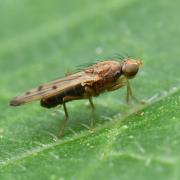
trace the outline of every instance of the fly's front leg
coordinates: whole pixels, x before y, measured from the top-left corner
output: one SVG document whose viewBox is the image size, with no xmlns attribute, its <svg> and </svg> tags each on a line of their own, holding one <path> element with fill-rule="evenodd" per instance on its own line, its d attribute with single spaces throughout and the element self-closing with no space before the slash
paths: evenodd
<svg viewBox="0 0 180 180">
<path fill-rule="evenodd" d="M 109 88 L 108 91 L 113 91 L 118 89 L 126 85 L 126 83 L 119 83 L 121 84 L 117 84 Z"/>
<path fill-rule="evenodd" d="M 133 95 L 131 87 L 129 82 L 127 79 L 127 91 L 126 100 L 129 105 L 130 97 L 135 101 L 139 103 L 145 104 L 143 103 L 145 102 L 138 100 L 140 99 L 138 99 Z"/>
</svg>

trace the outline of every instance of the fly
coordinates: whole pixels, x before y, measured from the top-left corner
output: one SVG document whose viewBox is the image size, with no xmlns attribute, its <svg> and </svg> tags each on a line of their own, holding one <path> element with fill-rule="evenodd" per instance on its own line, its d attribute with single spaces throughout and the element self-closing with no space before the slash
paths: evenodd
<svg viewBox="0 0 180 180">
<path fill-rule="evenodd" d="M 92 114 L 95 107 L 91 98 L 99 95 L 104 92 L 114 91 L 126 85 L 127 89 L 126 101 L 129 103 L 130 97 L 135 100 L 138 101 L 133 94 L 131 88 L 129 80 L 130 79 L 134 78 L 137 73 L 142 62 L 138 60 L 127 58 L 120 62 L 119 61 L 111 60 L 101 61 L 78 72 L 50 82 L 39 86 L 39 87 L 33 89 L 26 92 L 21 95 L 14 98 L 10 101 L 10 106 L 18 106 L 34 101 L 40 101 L 40 106 L 47 108 L 52 108 L 58 105 L 63 105 L 65 116 L 64 122 L 61 128 L 61 135 L 63 135 L 64 130 L 69 117 L 66 105 L 67 102 L 75 100 L 85 99 L 89 100 L 90 105 L 92 109 Z M 93 117 L 90 120 L 90 127 L 93 128 Z"/>
</svg>

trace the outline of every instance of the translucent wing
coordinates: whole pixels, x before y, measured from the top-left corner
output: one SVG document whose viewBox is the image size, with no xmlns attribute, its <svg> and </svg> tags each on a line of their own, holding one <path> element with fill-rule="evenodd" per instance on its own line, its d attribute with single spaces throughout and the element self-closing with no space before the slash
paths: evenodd
<svg viewBox="0 0 180 180">
<path fill-rule="evenodd" d="M 91 73 L 87 73 L 84 71 L 83 71 L 65 77 L 61 79 L 56 80 L 42 85 L 38 87 L 26 92 L 23 94 L 12 99 L 12 101 L 10 101 L 10 105 L 14 106 L 18 106 L 32 101 L 39 100 L 54 96 L 67 89 L 79 84 L 84 84 L 95 80 L 96 79 L 96 75 Z"/>
<path fill-rule="evenodd" d="M 88 67 L 82 71 L 65 77 L 45 84 L 26 92 L 25 93 L 21 95 L 16 97 L 10 101 L 10 105 L 15 106 L 21 105 L 29 102 L 37 100 L 46 99 L 50 97 L 55 96 L 62 92 L 79 84 L 83 85 L 81 86 L 87 85 L 85 84 L 91 85 L 95 82 L 99 81 L 106 77 L 106 75 L 111 74 L 112 76 L 112 70 L 114 67 L 119 68 L 120 64 L 118 62 L 114 61 L 103 61 Z"/>
</svg>

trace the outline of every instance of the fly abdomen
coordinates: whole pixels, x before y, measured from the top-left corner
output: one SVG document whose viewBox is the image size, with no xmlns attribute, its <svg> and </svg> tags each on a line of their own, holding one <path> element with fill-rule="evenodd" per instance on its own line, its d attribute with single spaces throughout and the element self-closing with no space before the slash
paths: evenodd
<svg viewBox="0 0 180 180">
<path fill-rule="evenodd" d="M 68 89 L 68 90 L 63 91 L 56 95 L 52 97 L 46 99 L 42 99 L 40 102 L 41 106 L 48 108 L 52 108 L 58 106 L 56 105 L 62 104 L 69 101 L 76 99 L 81 99 L 83 96 L 85 91 L 83 86 L 80 84 L 78 85 L 77 85 Z M 66 97 L 70 97 L 71 98 L 66 98 Z M 64 100 L 65 99 L 67 100 Z"/>
</svg>

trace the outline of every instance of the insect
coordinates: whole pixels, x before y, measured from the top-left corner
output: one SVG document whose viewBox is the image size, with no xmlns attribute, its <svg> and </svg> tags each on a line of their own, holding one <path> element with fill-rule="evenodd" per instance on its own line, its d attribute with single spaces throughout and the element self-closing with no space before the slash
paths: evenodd
<svg viewBox="0 0 180 180">
<path fill-rule="evenodd" d="M 86 99 L 89 100 L 90 105 L 92 109 L 92 114 L 95 107 L 93 103 L 92 98 L 106 91 L 113 91 L 125 86 L 127 87 L 126 101 L 129 103 L 130 97 L 137 101 L 139 101 L 133 96 L 129 80 L 129 79 L 133 78 L 137 73 L 142 62 L 140 60 L 136 60 L 128 58 L 121 61 L 111 60 L 101 61 L 86 68 L 74 74 L 68 75 L 63 78 L 41 85 L 38 87 L 28 91 L 21 95 L 14 98 L 10 101 L 10 106 L 17 106 L 25 104 L 34 101 L 40 101 L 40 106 L 47 108 L 52 108 L 58 105 L 63 105 L 65 115 L 64 122 L 61 128 L 61 135 L 63 135 L 64 130 L 69 117 L 66 105 L 67 102 L 74 100 Z M 93 127 L 93 117 L 90 120 L 90 127 Z"/>
</svg>

